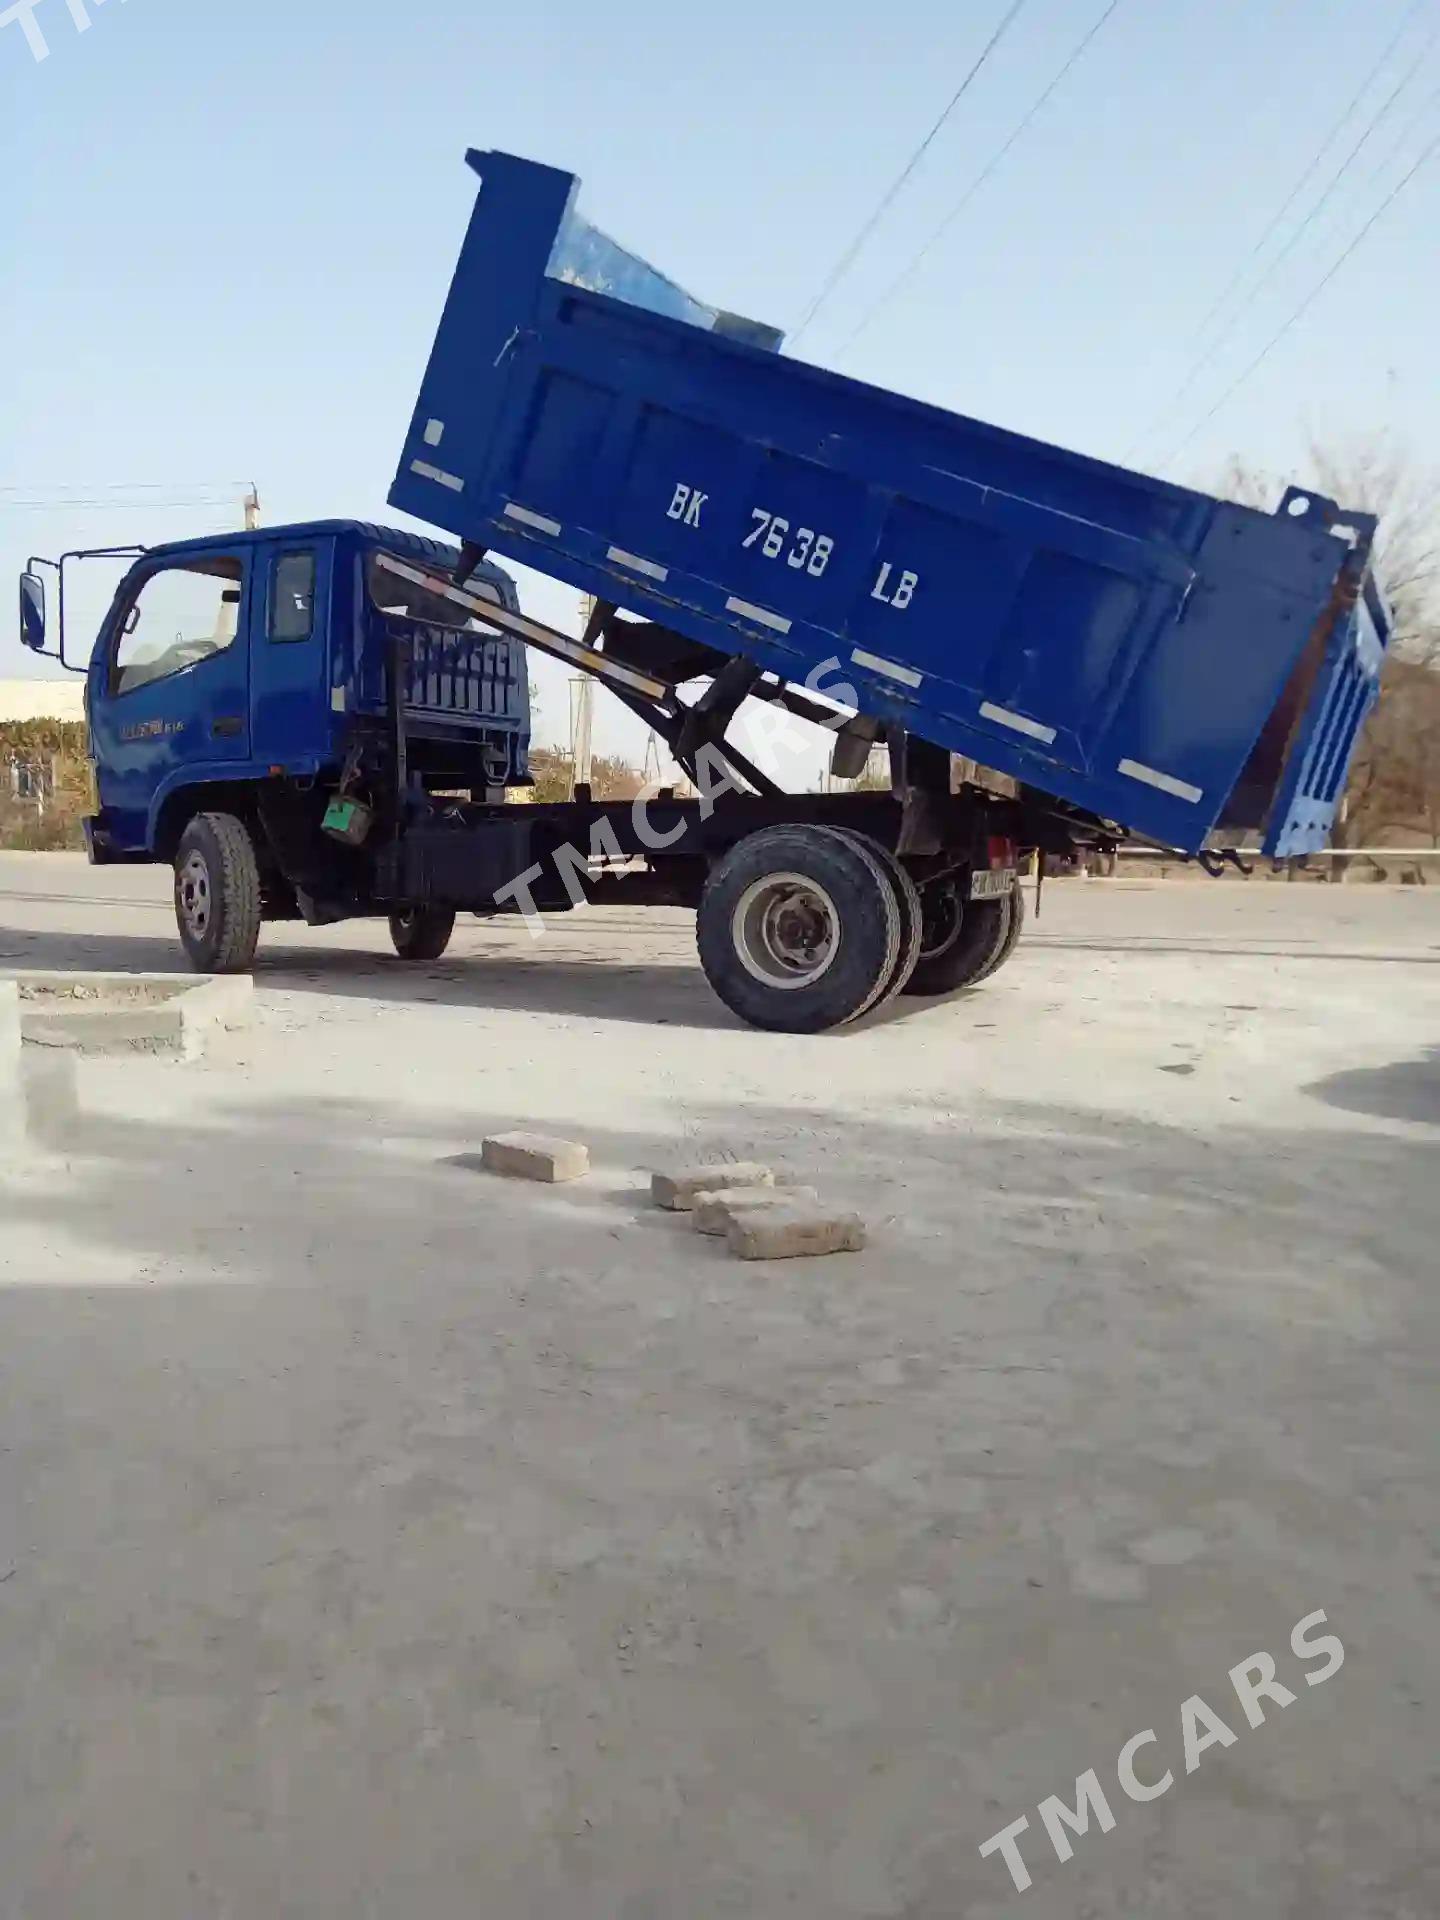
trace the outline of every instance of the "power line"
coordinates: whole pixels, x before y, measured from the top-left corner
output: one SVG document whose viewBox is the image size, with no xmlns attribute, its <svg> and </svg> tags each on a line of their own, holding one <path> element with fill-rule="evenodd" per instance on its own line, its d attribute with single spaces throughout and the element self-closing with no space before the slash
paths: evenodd
<svg viewBox="0 0 1440 1920">
<path fill-rule="evenodd" d="M 1176 459 L 1249 379 L 1343 268 L 1396 199 L 1440 149 L 1440 134 L 1436 134 L 1405 174 L 1390 191 L 1327 272 L 1254 358 L 1167 456 L 1167 462 Z"/>
<path fill-rule="evenodd" d="M 965 193 L 907 265 L 872 304 L 837 350 L 836 358 L 847 351 L 868 327 L 878 313 L 910 279 L 970 202 L 992 175 L 1084 54 L 1120 4 L 1122 0 L 1110 0 L 1103 12 L 1072 51 L 1005 141 L 971 182 Z"/>
<path fill-rule="evenodd" d="M 1198 344 L 1271 239 L 1313 176 L 1324 156 L 1388 62 L 1427 0 L 1412 0 L 1393 36 L 1314 153 L 1284 201 L 1272 217 L 1259 238 L 1195 330 L 1193 340 Z"/>
<path fill-rule="evenodd" d="M 1430 34 L 1402 77 L 1374 114 L 1312 207 L 1250 289 L 1249 300 L 1254 301 L 1314 224 L 1346 174 L 1420 68 L 1440 35 L 1439 25 Z M 1229 341 L 1245 317 L 1246 309 L 1240 308 L 1203 349 L 1173 395 L 1127 449 L 1124 458 L 1129 459 L 1160 427 L 1166 415 L 1178 408 L 1206 368 Z M 1366 83 L 1366 89 L 1395 46 L 1394 40 Z M 1220 305 L 1229 297 L 1229 288 Z"/>
<path fill-rule="evenodd" d="M 905 166 L 839 258 L 806 309 L 790 338 L 792 348 L 806 330 L 918 166 L 924 155 L 965 95 L 1020 12 L 1027 0 L 1013 1 L 940 115 L 917 147 Z"/>
<path fill-rule="evenodd" d="M 1411 136 L 1422 123 L 1428 120 L 1431 110 L 1440 100 L 1440 88 L 1435 88 L 1427 95 L 1405 121 L 1400 133 L 1377 165 L 1366 176 L 1364 185 L 1368 188 L 1390 171 L 1391 165 L 1410 143 Z"/>
<path fill-rule="evenodd" d="M 35 512 L 56 513 L 76 511 L 123 511 L 128 512 L 172 510 L 210 511 L 233 510 L 234 502 L 232 495 L 212 500 L 150 500 L 142 501 L 92 499 L 38 500 L 7 500 L 2 503 L 5 512 Z"/>
<path fill-rule="evenodd" d="M 126 491 L 149 491 L 218 493 L 248 486 L 250 482 L 242 480 L 228 480 L 220 482 L 186 482 L 179 479 L 155 482 L 78 482 L 49 484 L 45 483 L 0 483 L 0 493 L 14 493 L 61 496 L 72 494 L 92 495 L 105 492 Z"/>
</svg>

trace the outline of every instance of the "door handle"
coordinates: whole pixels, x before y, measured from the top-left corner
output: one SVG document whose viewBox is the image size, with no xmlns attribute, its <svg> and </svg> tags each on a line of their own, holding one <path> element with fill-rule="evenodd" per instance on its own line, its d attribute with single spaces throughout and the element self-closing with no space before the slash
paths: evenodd
<svg viewBox="0 0 1440 1920">
<path fill-rule="evenodd" d="M 237 737 L 242 733 L 244 724 L 243 716 L 221 716 L 213 719 L 211 730 L 213 737 Z"/>
</svg>

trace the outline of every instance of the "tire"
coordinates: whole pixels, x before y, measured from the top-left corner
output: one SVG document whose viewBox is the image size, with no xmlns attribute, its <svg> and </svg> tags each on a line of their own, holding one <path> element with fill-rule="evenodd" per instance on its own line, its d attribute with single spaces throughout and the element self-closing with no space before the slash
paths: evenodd
<svg viewBox="0 0 1440 1920">
<path fill-rule="evenodd" d="M 939 997 L 977 984 L 1007 957 L 1013 918 L 1013 896 L 962 903 L 954 880 L 921 894 L 926 922 L 919 958 L 904 991 L 915 996 Z"/>
<path fill-rule="evenodd" d="M 1018 880 L 1010 896 L 1011 914 L 1007 933 L 996 956 L 972 984 L 977 984 L 987 979 L 1008 961 L 1017 946 L 1023 930 L 1026 915 L 1023 894 Z"/>
<path fill-rule="evenodd" d="M 909 872 L 894 853 L 882 843 L 854 829 L 844 828 L 826 828 L 858 844 L 881 865 L 895 892 L 901 925 L 900 948 L 892 974 L 865 1012 L 873 1011 L 905 988 L 919 959 L 923 929 L 923 913 L 919 891 Z"/>
<path fill-rule="evenodd" d="M 877 1000 L 893 976 L 901 944 L 901 915 L 895 888 L 875 852 L 846 833 L 804 825 L 765 828 L 739 841 L 713 869 L 703 890 L 697 916 L 697 941 L 702 968 L 718 997 L 749 1024 L 771 1032 L 816 1033 L 855 1019 Z"/>
<path fill-rule="evenodd" d="M 240 973 L 250 970 L 257 947 L 262 917 L 262 890 L 256 851 L 248 829 L 239 818 L 227 813 L 200 813 L 191 818 L 181 837 L 174 860 L 176 916 L 180 939 L 192 967 L 201 972 Z"/>
<path fill-rule="evenodd" d="M 446 951 L 454 929 L 456 914 L 454 910 L 435 908 L 415 908 L 389 914 L 389 929 L 396 953 L 402 960 L 423 962 L 438 960 Z"/>
</svg>

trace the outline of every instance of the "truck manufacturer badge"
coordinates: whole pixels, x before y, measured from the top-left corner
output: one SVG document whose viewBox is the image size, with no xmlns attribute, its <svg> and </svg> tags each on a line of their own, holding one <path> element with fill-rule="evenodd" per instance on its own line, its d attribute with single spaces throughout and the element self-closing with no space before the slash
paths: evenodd
<svg viewBox="0 0 1440 1920">
<path fill-rule="evenodd" d="M 182 731 L 182 721 L 171 719 L 154 719 L 133 724 L 119 729 L 118 736 L 119 740 L 126 743 L 172 736 Z"/>
</svg>

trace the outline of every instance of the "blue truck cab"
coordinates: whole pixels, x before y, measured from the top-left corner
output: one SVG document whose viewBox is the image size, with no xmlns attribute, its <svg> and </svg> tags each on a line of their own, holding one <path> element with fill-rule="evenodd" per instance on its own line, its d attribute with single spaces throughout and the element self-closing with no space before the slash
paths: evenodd
<svg viewBox="0 0 1440 1920">
<path fill-rule="evenodd" d="M 476 632 L 472 618 L 405 586 L 375 565 L 382 552 L 443 567 L 453 562 L 453 551 L 413 533 L 333 519 L 169 544 L 140 556 L 121 584 L 97 638 L 87 671 L 86 705 L 99 806 L 85 828 L 95 861 L 170 860 L 189 815 L 265 784 L 301 789 L 342 765 L 357 725 L 378 724 L 388 710 L 390 662 L 397 637 L 407 641 L 411 767 L 424 778 L 498 789 L 526 782 L 529 729 L 528 679 L 523 647 L 500 635 Z M 513 582 L 499 568 L 487 567 L 480 582 L 505 606 L 516 606 Z"/>
<path fill-rule="evenodd" d="M 396 468 L 389 503 L 455 542 L 331 520 L 137 551 L 89 660 L 88 709 L 99 802 L 87 830 L 94 860 L 171 862 L 180 937 L 197 968 L 248 967 L 265 919 L 386 916 L 402 958 L 438 958 L 460 913 L 545 912 L 601 900 L 694 907 L 701 964 L 720 998 L 754 1026 L 804 1033 L 844 1024 L 902 992 L 935 996 L 978 984 L 1009 958 L 1021 930 L 1020 861 L 1138 838 L 1213 863 L 1244 848 L 1286 859 L 1324 846 L 1379 679 L 1392 624 L 1371 566 L 1375 520 L 1298 486 L 1266 515 L 848 379 L 785 356 L 779 331 L 696 299 L 580 215 L 575 176 L 502 153 L 469 153 L 480 188 Z M 570 801 L 527 805 L 528 645 L 599 679 L 668 745 L 689 784 L 616 804 L 578 785 Z M 853 776 L 883 753 L 889 791 L 786 792 L 728 737 L 742 704 L 759 701 L 831 731 L 834 773 Z M 492 554 L 535 568 L 590 600 L 578 640 L 525 614 Z M 22 640 L 45 649 L 45 562 L 21 578 Z"/>
</svg>

